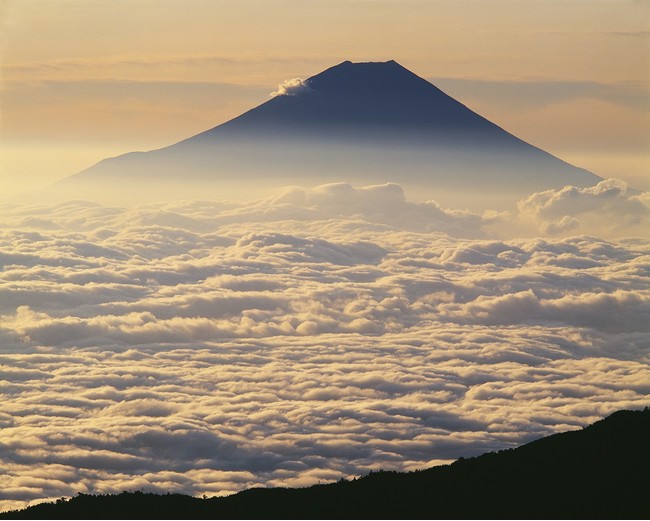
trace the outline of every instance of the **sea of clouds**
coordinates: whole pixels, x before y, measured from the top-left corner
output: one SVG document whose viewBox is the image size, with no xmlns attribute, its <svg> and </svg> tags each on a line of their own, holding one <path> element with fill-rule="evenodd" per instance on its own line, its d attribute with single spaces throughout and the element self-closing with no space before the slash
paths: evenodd
<svg viewBox="0 0 650 521">
<path fill-rule="evenodd" d="M 123 208 L 78 201 L 39 206 L 3 203 L 0 212 L 0 510 L 82 493 L 108 493 L 137 490 L 216 495 L 254 486 L 300 486 L 364 474 L 373 469 L 415 469 L 517 445 L 554 432 L 578 428 L 618 409 L 650 405 L 650 195 L 631 190 L 619 181 L 605 181 L 592 188 L 571 187 L 534 194 L 519 203 L 517 211 L 476 213 L 442 208 L 435 203 L 410 203 L 398 184 L 358 188 L 342 183 L 310 188 L 289 188 L 268 199 L 251 203 L 190 201 Z"/>
</svg>

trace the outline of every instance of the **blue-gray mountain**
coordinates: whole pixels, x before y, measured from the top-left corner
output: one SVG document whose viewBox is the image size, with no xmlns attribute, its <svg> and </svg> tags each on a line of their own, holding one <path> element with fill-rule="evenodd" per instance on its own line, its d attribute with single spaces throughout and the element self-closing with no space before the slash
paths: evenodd
<svg viewBox="0 0 650 521">
<path fill-rule="evenodd" d="M 234 119 L 168 147 L 147 152 L 134 152 L 105 160 L 59 183 L 59 188 L 98 191 L 103 184 L 127 190 L 139 184 L 146 188 L 177 184 L 187 190 L 194 185 L 205 198 L 207 185 L 226 194 L 232 184 L 247 184 L 251 189 L 289 184 L 310 185 L 339 181 L 361 184 L 377 184 L 390 181 L 432 196 L 445 192 L 524 195 L 536 191 L 568 185 L 589 186 L 601 180 L 598 176 L 571 165 L 525 142 L 474 112 L 394 61 L 379 63 L 353 63 L 346 61 L 306 80 L 303 87 L 275 97 Z"/>
</svg>

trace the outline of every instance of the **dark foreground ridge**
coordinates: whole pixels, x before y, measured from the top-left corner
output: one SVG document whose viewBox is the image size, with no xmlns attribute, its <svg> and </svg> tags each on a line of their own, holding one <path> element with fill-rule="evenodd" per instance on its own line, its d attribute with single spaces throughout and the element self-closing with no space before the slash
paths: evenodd
<svg viewBox="0 0 650 521">
<path fill-rule="evenodd" d="M 33 506 L 21 511 L 0 513 L 2 519 L 294 519 L 386 519 L 472 519 L 650 519 L 650 449 L 650 408 L 642 411 L 620 411 L 581 430 L 562 433 L 543 438 L 520 447 L 456 461 L 452 464 L 409 473 L 377 472 L 359 479 L 299 489 L 250 489 L 228 497 L 203 499 L 177 494 L 160 495 L 136 492 L 99 496 L 81 494 L 71 499 Z"/>
</svg>

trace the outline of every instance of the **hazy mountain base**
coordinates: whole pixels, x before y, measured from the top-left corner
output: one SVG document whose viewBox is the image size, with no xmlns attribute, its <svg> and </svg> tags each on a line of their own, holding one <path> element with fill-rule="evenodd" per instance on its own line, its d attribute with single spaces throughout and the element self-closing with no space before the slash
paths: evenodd
<svg viewBox="0 0 650 521">
<path fill-rule="evenodd" d="M 300 489 L 250 489 L 225 498 L 198 499 L 178 494 L 159 495 L 137 492 L 97 496 L 81 494 L 71 499 L 33 506 L 24 510 L 0 514 L 5 519 L 65 518 L 72 519 L 141 519 L 158 518 L 197 519 L 302 518 L 309 519 L 344 518 L 407 519 L 411 518 L 482 519 L 641 519 L 650 516 L 650 505 L 646 498 L 650 480 L 647 470 L 650 465 L 650 453 L 647 449 L 647 440 L 650 435 L 650 411 L 647 407 L 642 411 L 620 411 L 581 430 L 553 435 L 516 448 L 459 460 L 452 464 L 409 473 L 376 472 L 362 478 Z"/>
<path fill-rule="evenodd" d="M 481 211 L 489 209 L 514 209 L 517 201 L 535 192 L 572 185 L 583 187 L 592 186 L 602 180 L 585 171 L 566 165 L 574 174 L 568 177 L 561 168 L 549 168 L 548 161 L 555 165 L 562 162 L 538 150 L 528 156 L 514 151 L 481 151 L 475 148 L 440 148 L 400 146 L 393 141 L 370 144 L 357 144 L 352 140 L 326 144 L 314 141 L 303 141 L 298 137 L 289 141 L 260 142 L 247 140 L 218 142 L 206 151 L 197 145 L 186 145 L 183 151 L 165 150 L 150 152 L 136 152 L 101 162 L 81 174 L 67 178 L 49 188 L 45 197 L 58 200 L 81 198 L 111 204 L 138 204 L 151 201 L 187 199 L 251 200 L 271 195 L 283 186 L 308 186 L 345 181 L 357 185 L 396 183 L 403 187 L 409 199 L 419 202 L 433 198 L 443 206 Z"/>
</svg>

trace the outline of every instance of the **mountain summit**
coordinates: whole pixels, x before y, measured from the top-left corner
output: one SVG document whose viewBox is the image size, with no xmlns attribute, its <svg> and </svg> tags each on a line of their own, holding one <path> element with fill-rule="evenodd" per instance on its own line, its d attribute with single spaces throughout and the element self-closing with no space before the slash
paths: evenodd
<svg viewBox="0 0 650 521">
<path fill-rule="evenodd" d="M 434 137 L 451 142 L 455 139 L 467 140 L 473 138 L 503 139 L 507 134 L 496 126 L 473 112 L 430 83 L 414 74 L 394 61 L 361 63 L 346 61 L 310 78 L 301 85 L 304 87 L 285 95 L 279 95 L 256 108 L 224 124 L 182 143 L 188 144 L 195 139 L 212 138 L 233 133 L 271 137 L 288 136 L 294 139 L 300 138 L 345 140 L 392 139 L 404 144 L 412 140 L 426 142 L 428 138 Z"/>
<path fill-rule="evenodd" d="M 584 170 L 574 167 L 512 135 L 476 113 L 394 61 L 359 63 L 345 61 L 295 85 L 257 107 L 227 122 L 168 147 L 148 152 L 134 152 L 105 160 L 59 183 L 59 189 L 96 192 L 118 185 L 123 189 L 142 187 L 148 192 L 169 186 L 175 195 L 195 189 L 205 198 L 208 185 L 215 199 L 245 185 L 256 196 L 255 190 L 289 184 L 310 185 L 338 181 L 366 184 L 397 182 L 421 195 L 445 201 L 445 195 L 454 194 L 460 203 L 471 203 L 471 194 L 493 195 L 514 200 L 535 191 L 568 185 L 587 186 L 597 183 L 600 178 Z"/>
</svg>

